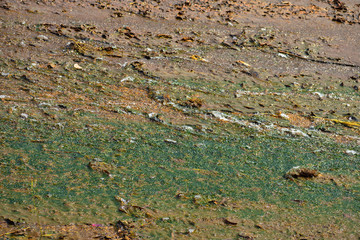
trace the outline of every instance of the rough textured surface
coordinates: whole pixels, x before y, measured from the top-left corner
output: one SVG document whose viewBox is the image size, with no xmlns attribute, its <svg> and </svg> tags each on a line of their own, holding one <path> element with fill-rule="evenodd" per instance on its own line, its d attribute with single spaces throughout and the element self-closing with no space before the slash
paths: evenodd
<svg viewBox="0 0 360 240">
<path fill-rule="evenodd" d="M 360 97 L 360 4 L 355 0 L 301 0 L 281 1 L 275 0 L 211 1 L 146 1 L 128 0 L 122 1 L 60 0 L 18 1 L 2 0 L 0 4 L 0 185 L 0 237 L 72 239 L 139 239 L 143 238 L 164 239 L 265 239 L 269 237 L 287 239 L 359 239 L 359 215 Z"/>
</svg>

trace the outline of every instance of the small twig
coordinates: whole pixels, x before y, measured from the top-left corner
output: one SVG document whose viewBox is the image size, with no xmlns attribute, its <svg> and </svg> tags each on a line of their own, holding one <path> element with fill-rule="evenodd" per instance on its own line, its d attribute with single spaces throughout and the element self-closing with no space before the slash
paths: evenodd
<svg viewBox="0 0 360 240">
<path fill-rule="evenodd" d="M 0 237 L 7 235 L 9 235 L 19 231 L 17 228 L 16 230 L 14 230 L 10 232 L 5 233 L 0 235 Z M 31 227 L 25 227 L 27 228 L 19 229 L 23 231 L 24 231 L 30 228 Z"/>
</svg>

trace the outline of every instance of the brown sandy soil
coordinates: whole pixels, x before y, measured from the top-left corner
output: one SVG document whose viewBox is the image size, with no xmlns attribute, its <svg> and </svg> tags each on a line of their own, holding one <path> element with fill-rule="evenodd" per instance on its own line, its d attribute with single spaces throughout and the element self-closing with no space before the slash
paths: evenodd
<svg viewBox="0 0 360 240">
<path fill-rule="evenodd" d="M 135 0 L 113 1 L 81 0 L 77 1 L 63 0 L 16 1 L 2 0 L 0 4 L 0 72 L 0 102 L 9 114 L 19 114 L 16 109 L 30 109 L 27 114 L 59 123 L 64 113 L 47 111 L 34 107 L 41 102 L 53 101 L 61 109 L 66 109 L 70 103 L 73 109 L 95 113 L 101 117 L 140 122 L 154 120 L 179 125 L 200 126 L 204 120 L 203 113 L 219 111 L 241 116 L 261 115 L 279 127 L 300 127 L 306 129 L 317 127 L 330 137 L 340 142 L 359 142 L 360 96 L 360 3 L 356 0 L 262 0 L 225 1 L 207 0 L 187 1 L 173 0 L 139 1 Z M 113 226 L 91 226 L 87 225 L 71 226 L 19 226 L 9 220 L 3 220 L 0 224 L 0 237 L 9 236 L 32 239 L 40 238 L 38 228 L 52 228 L 58 239 L 131 239 L 118 233 Z M 96 82 L 96 76 L 108 77 L 109 82 Z M 149 87 L 144 87 L 143 81 L 155 83 Z M 118 112 L 128 112 L 135 113 L 119 116 Z M 241 239 L 253 239 L 250 235 Z M 330 126 L 335 126 L 336 130 L 332 131 Z"/>
</svg>

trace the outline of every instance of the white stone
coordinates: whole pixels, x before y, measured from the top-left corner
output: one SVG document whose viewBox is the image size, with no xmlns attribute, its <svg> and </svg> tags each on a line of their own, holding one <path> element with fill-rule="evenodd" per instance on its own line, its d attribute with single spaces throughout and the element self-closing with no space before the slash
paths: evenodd
<svg viewBox="0 0 360 240">
<path fill-rule="evenodd" d="M 124 78 L 119 82 L 131 81 L 130 82 L 134 81 L 134 77 L 129 76 Z"/>
<path fill-rule="evenodd" d="M 43 35 L 39 35 L 35 38 L 39 40 L 48 41 L 49 39 L 47 36 Z"/>
<path fill-rule="evenodd" d="M 82 69 L 82 68 L 79 64 L 75 63 L 77 64 L 74 64 L 74 68 L 77 69 Z"/>
<path fill-rule="evenodd" d="M 22 113 L 21 112 L 20 117 L 26 119 L 29 117 L 28 114 L 24 113 Z"/>
<path fill-rule="evenodd" d="M 278 56 L 284 58 L 288 58 L 288 55 L 282 53 L 278 53 Z"/>
<path fill-rule="evenodd" d="M 346 152 L 345 150 L 346 154 L 351 155 L 355 155 L 359 154 L 359 153 L 353 150 L 346 150 Z"/>
</svg>

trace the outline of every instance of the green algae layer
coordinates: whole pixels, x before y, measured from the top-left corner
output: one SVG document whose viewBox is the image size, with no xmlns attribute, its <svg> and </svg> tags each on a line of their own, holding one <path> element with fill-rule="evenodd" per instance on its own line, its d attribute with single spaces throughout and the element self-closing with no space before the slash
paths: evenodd
<svg viewBox="0 0 360 240">
<path fill-rule="evenodd" d="M 297 236 L 303 230 L 303 236 L 313 231 L 311 225 L 322 233 L 328 228 L 339 229 L 347 236 L 357 236 L 360 210 L 359 155 L 345 154 L 348 149 L 360 152 L 359 146 L 338 144 L 326 139 L 270 136 L 228 124 L 222 134 L 180 131 L 154 122 L 140 123 L 106 122 L 96 119 L 95 123 L 51 124 L 28 120 L 2 117 L 0 121 L 0 160 L 0 215 L 19 222 L 35 222 L 41 224 L 53 224 L 86 223 L 109 224 L 121 220 L 132 221 L 137 237 L 163 238 L 170 237 L 174 232 L 182 233 L 187 237 L 201 236 L 211 238 L 233 237 L 245 231 L 250 236 Z M 321 173 L 318 177 L 298 179 L 287 179 L 283 176 L 291 169 L 297 166 L 315 169 Z"/>
</svg>

